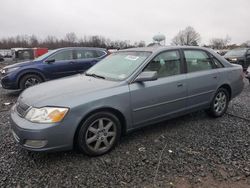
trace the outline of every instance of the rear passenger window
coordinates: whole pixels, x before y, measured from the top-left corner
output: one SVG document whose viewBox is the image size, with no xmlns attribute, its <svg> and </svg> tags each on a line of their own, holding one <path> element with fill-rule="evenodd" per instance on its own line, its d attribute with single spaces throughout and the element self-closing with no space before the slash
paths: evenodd
<svg viewBox="0 0 250 188">
<path fill-rule="evenodd" d="M 185 60 L 186 58 L 188 72 L 194 72 L 208 70 L 213 69 L 212 63 L 210 58 L 207 54 L 206 52 L 198 50 L 184 50 Z"/>
<path fill-rule="evenodd" d="M 103 51 L 97 51 L 99 50 L 96 51 L 97 57 L 101 57 L 107 54 Z"/>
<path fill-rule="evenodd" d="M 180 56 L 178 51 L 169 51 L 161 53 L 154 58 L 147 66 L 144 70 L 145 71 L 155 71 L 158 73 L 158 77 L 165 77 L 180 74 Z"/>
<path fill-rule="evenodd" d="M 75 59 L 85 59 L 94 58 L 98 57 L 98 56 L 95 50 L 76 50 L 75 53 Z"/>
<path fill-rule="evenodd" d="M 216 67 L 216 68 L 220 68 L 224 67 L 222 63 L 214 57 L 212 57 L 214 63 Z"/>
</svg>

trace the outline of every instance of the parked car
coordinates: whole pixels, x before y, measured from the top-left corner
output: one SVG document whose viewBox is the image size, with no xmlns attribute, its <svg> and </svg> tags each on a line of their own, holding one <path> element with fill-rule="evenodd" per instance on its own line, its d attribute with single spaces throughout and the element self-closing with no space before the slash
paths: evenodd
<svg viewBox="0 0 250 188">
<path fill-rule="evenodd" d="M 3 55 L 0 54 L 0 62 L 4 61 L 4 59 Z"/>
<path fill-rule="evenodd" d="M 246 77 L 249 81 L 250 84 L 250 66 L 249 66 L 246 72 Z"/>
<path fill-rule="evenodd" d="M 82 74 L 41 84 L 27 89 L 20 96 L 11 111 L 11 119 L 14 138 L 23 148 L 34 151 L 54 151 L 71 149 L 75 147 L 86 154 L 95 156 L 103 154 L 111 150 L 116 144 L 122 134 L 144 126 L 179 116 L 198 110 L 205 109 L 212 117 L 221 117 L 226 111 L 230 100 L 240 94 L 243 89 L 243 75 L 242 66 L 231 64 L 222 57 L 209 49 L 196 47 L 157 47 L 155 48 L 137 48 L 118 51 L 112 54 Z"/>
<path fill-rule="evenodd" d="M 42 82 L 59 78 L 75 74 L 84 72 L 99 61 L 108 55 L 108 53 L 105 49 L 97 48 L 80 48 L 77 47 L 73 48 L 63 48 L 51 51 L 35 59 L 35 60 L 19 63 L 4 67 L 1 71 L 2 74 L 1 83 L 4 89 L 25 89 L 31 86 L 38 84 Z"/>
<path fill-rule="evenodd" d="M 230 63 L 238 64 L 242 66 L 244 71 L 248 70 L 247 69 L 249 65 L 250 67 L 250 48 L 237 48 L 232 50 L 231 50 L 227 52 L 224 56 Z"/>
</svg>

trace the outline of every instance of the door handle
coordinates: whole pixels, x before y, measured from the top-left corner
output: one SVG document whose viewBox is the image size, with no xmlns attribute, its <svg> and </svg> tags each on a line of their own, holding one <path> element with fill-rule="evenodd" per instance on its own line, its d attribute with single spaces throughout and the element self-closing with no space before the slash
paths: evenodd
<svg viewBox="0 0 250 188">
<path fill-rule="evenodd" d="M 183 83 L 179 83 L 178 82 L 177 87 L 182 87 L 183 85 Z"/>
</svg>

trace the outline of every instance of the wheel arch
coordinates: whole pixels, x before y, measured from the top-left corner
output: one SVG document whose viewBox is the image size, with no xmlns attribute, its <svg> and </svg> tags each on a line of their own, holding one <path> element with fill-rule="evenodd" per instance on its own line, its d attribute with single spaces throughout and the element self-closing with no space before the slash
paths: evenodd
<svg viewBox="0 0 250 188">
<path fill-rule="evenodd" d="M 84 116 L 78 125 L 75 131 L 73 141 L 73 146 L 75 146 L 76 145 L 77 135 L 81 126 L 84 121 L 86 121 L 87 118 L 94 114 L 99 112 L 103 112 L 103 111 L 112 113 L 117 116 L 118 120 L 119 119 L 121 123 L 121 133 L 124 134 L 127 132 L 127 123 L 125 117 L 122 112 L 114 108 L 110 107 L 101 107 L 103 108 L 99 108 L 91 111 L 87 113 L 88 114 Z"/>
<path fill-rule="evenodd" d="M 229 84 L 223 84 L 218 88 L 223 88 L 227 90 L 229 94 L 229 100 L 231 100 L 232 94 L 232 89 Z"/>
<path fill-rule="evenodd" d="M 34 74 L 38 76 L 44 81 L 46 80 L 45 76 L 43 75 L 44 74 L 37 70 L 33 70 L 31 71 L 27 71 L 23 72 L 20 74 L 19 75 L 17 81 L 18 79 L 18 85 L 20 88 L 20 82 L 23 77 L 30 74 Z"/>
</svg>

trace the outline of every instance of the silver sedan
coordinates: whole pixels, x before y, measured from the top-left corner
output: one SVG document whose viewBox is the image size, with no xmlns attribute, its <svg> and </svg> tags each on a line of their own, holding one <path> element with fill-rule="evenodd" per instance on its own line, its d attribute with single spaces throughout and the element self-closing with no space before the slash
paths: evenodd
<svg viewBox="0 0 250 188">
<path fill-rule="evenodd" d="M 111 150 L 119 140 L 121 135 L 135 129 L 199 110 L 204 109 L 213 117 L 221 117 L 226 111 L 230 100 L 240 94 L 243 88 L 243 81 L 244 75 L 241 66 L 231 64 L 211 50 L 198 47 L 176 47 L 139 48 L 122 50 L 112 54 L 82 74 L 45 83 L 29 88 L 22 93 L 13 107 L 11 113 L 13 135 L 15 139 L 23 148 L 34 151 L 50 151 L 67 150 L 76 148 L 85 153 L 94 156 L 103 154 Z"/>
</svg>

